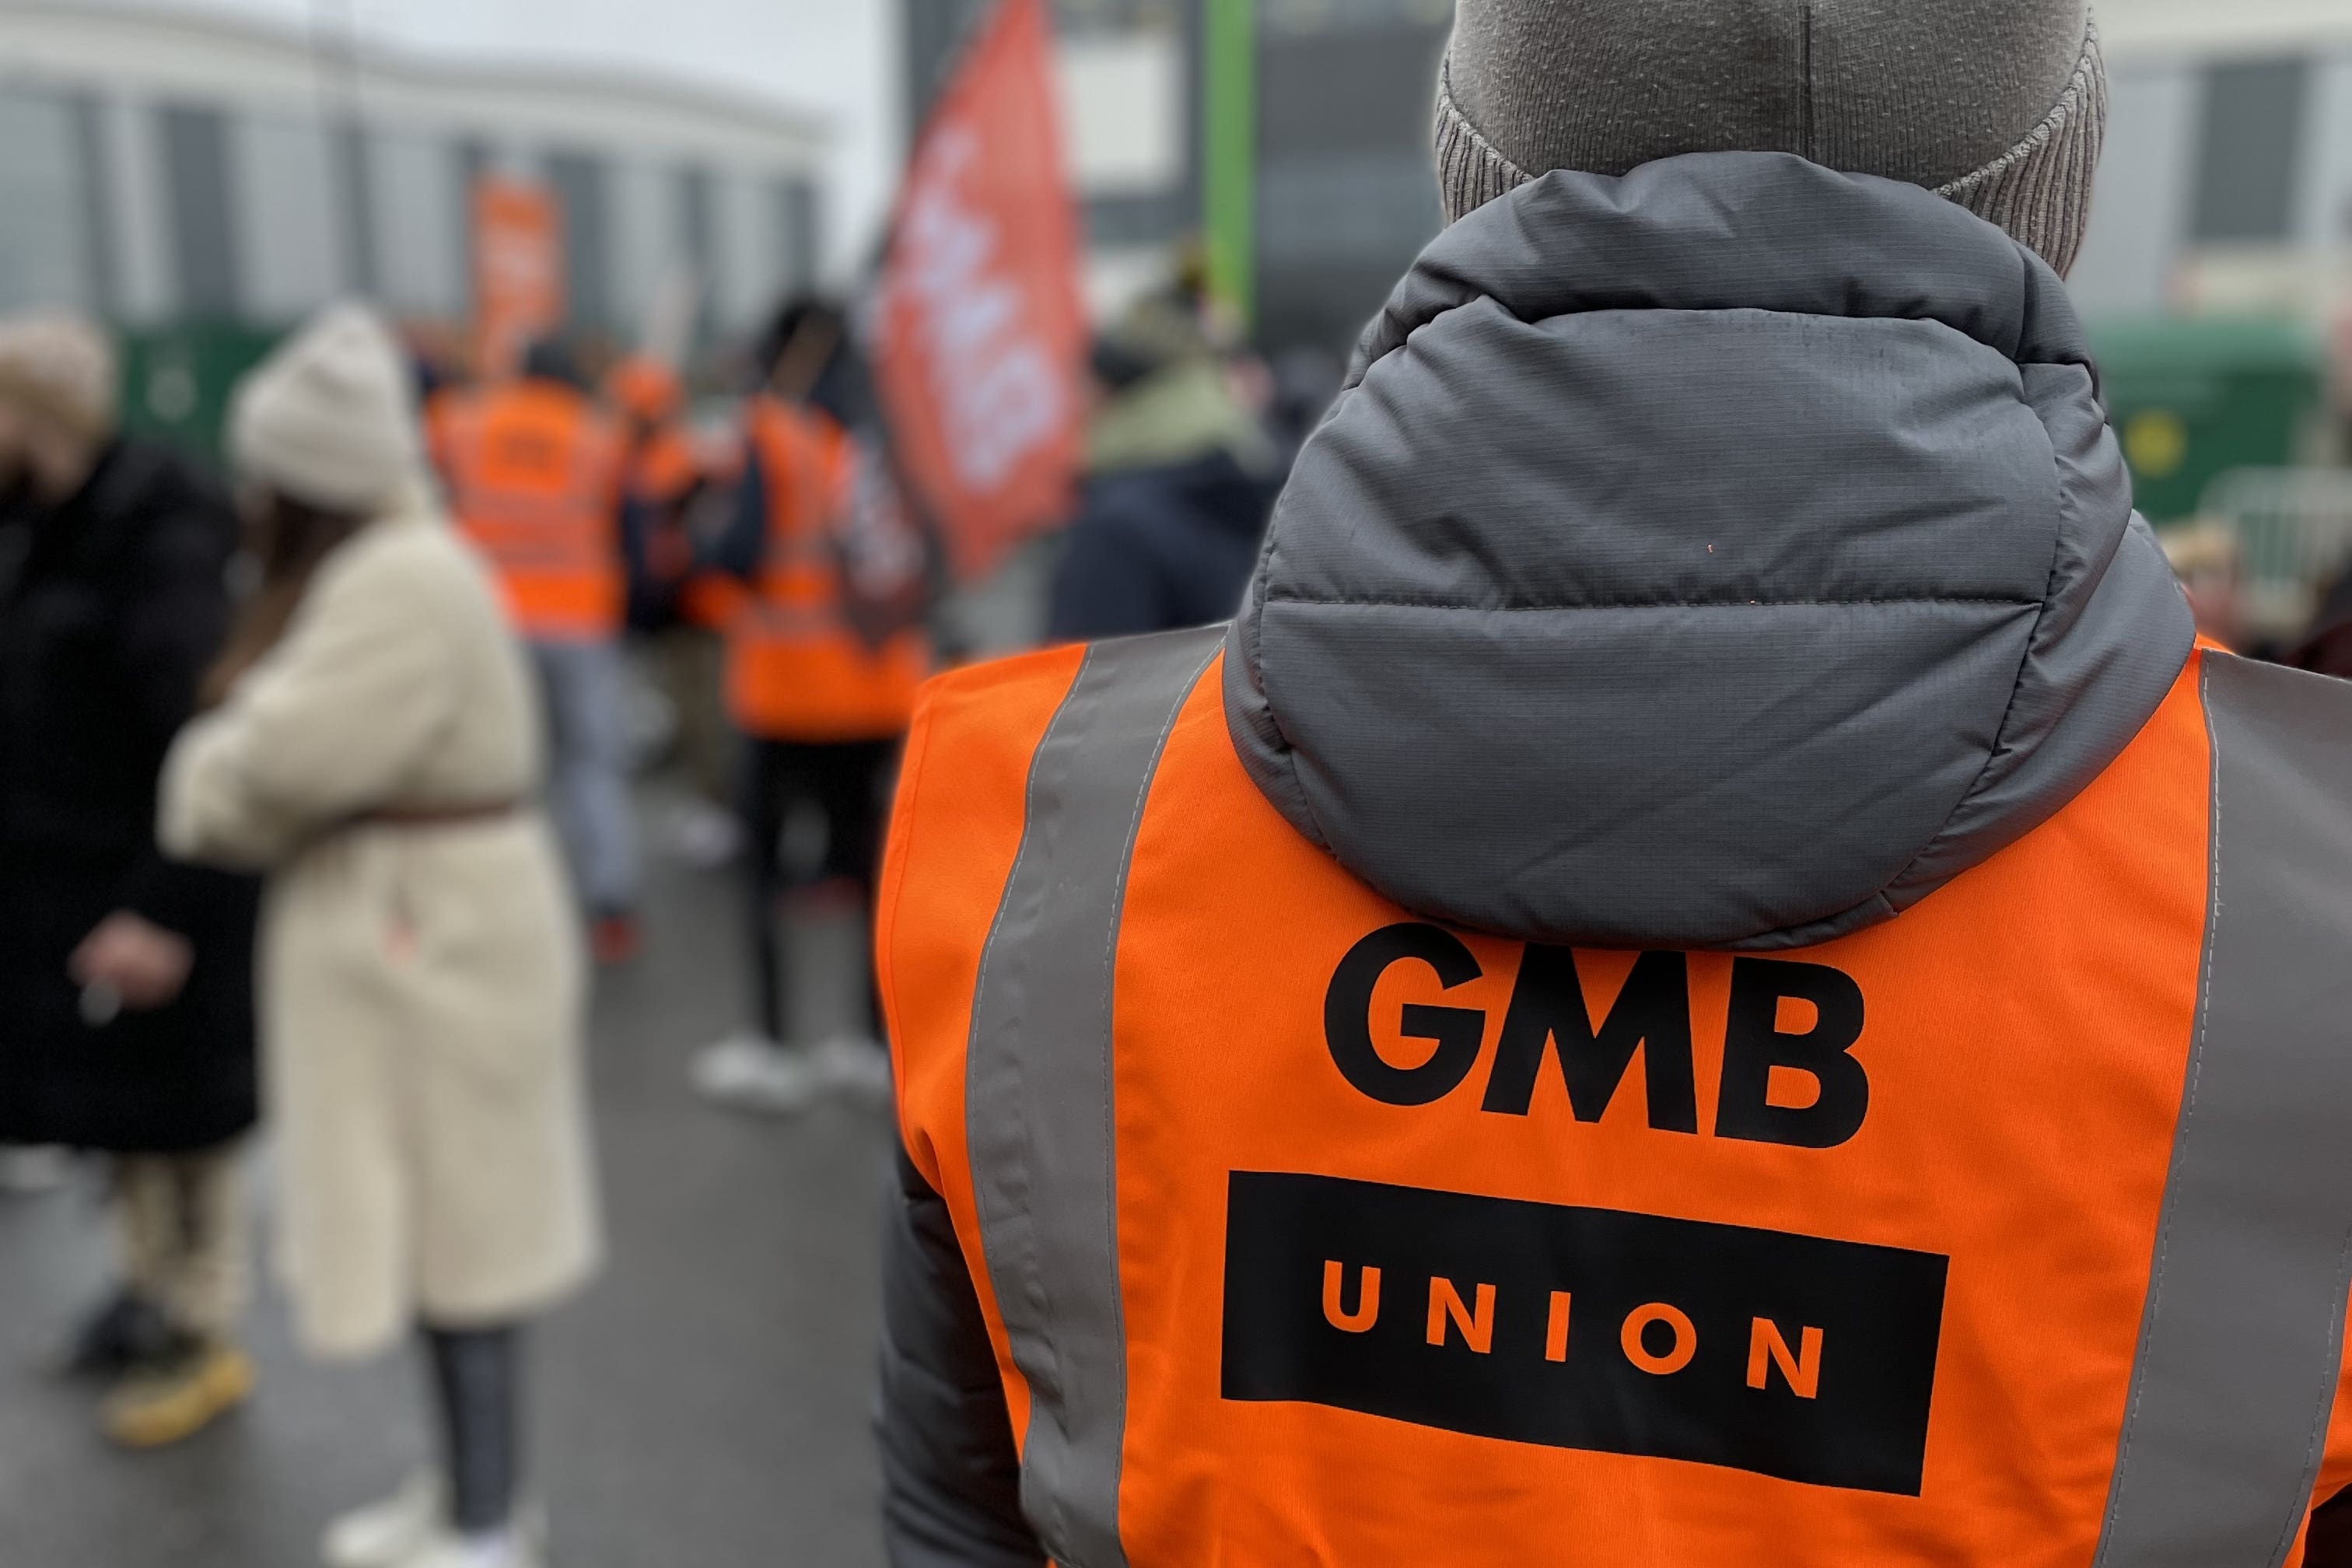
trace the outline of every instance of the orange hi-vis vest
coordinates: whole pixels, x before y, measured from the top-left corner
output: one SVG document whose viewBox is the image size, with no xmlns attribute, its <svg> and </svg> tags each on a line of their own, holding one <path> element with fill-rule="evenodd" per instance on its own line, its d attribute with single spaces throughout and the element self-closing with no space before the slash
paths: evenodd
<svg viewBox="0 0 2352 1568">
<path fill-rule="evenodd" d="M 428 416 L 432 447 L 457 521 L 492 562 L 512 618 L 524 637 L 536 640 L 601 640 L 617 634 L 626 600 L 618 519 L 625 454 L 619 431 L 588 397 L 553 382 L 526 380 L 444 394 Z"/>
<path fill-rule="evenodd" d="M 727 689 L 730 711 L 742 731 L 761 738 L 808 742 L 881 741 L 904 733 L 929 662 L 929 640 L 918 630 L 902 631 L 877 649 L 861 638 L 845 616 L 841 573 L 831 528 L 855 481 L 856 455 L 849 434 L 821 413 L 796 411 L 771 396 L 754 398 L 747 419 L 751 449 L 766 488 L 769 526 L 758 581 L 729 616 Z"/>
<path fill-rule="evenodd" d="M 2308 1510 L 2352 1480 L 2352 1399 L 2341 1379 L 2352 1226 L 2352 987 L 2346 979 L 2352 847 L 2323 779 L 2352 780 L 2352 688 L 2200 649 L 2135 741 L 2070 805 L 1897 918 L 1809 950 L 1730 954 L 1548 949 L 1432 925 L 1383 899 L 1290 826 L 1244 773 L 1221 702 L 1221 629 L 1047 652 L 954 672 L 928 686 L 909 737 L 877 933 L 908 1159 L 947 1204 L 995 1350 L 1021 1458 L 1024 1511 L 1066 1566 L 1949 1564 L 1958 1568 L 2256 1568 L 2298 1562 Z"/>
</svg>

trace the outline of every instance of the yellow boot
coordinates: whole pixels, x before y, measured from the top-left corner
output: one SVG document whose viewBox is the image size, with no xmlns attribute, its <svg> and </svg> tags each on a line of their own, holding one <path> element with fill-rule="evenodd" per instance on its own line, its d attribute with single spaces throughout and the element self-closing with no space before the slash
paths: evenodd
<svg viewBox="0 0 2352 1568">
<path fill-rule="evenodd" d="M 184 1358 L 127 1376 L 104 1400 L 100 1408 L 100 1427 L 112 1441 L 127 1448 L 142 1449 L 164 1447 L 190 1437 L 248 1398 L 256 1379 L 254 1364 L 243 1351 L 228 1343 L 208 1342 L 196 1345 Z"/>
</svg>

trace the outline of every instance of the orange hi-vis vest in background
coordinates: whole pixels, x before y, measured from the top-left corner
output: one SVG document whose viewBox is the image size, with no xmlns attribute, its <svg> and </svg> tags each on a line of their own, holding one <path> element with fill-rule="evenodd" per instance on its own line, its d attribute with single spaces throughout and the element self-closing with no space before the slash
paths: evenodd
<svg viewBox="0 0 2352 1568">
<path fill-rule="evenodd" d="M 727 687 L 730 712 L 744 733 L 765 739 L 822 742 L 890 739 L 904 732 L 930 659 L 928 640 L 919 630 L 900 632 L 877 649 L 862 639 L 845 618 L 841 570 L 831 528 L 856 479 L 856 452 L 848 433 L 822 413 L 796 410 L 771 396 L 753 398 L 747 418 L 751 459 L 759 468 L 768 507 L 767 536 L 757 582 L 729 616 Z"/>
<path fill-rule="evenodd" d="M 1024 1510 L 1057 1563 L 1153 1565 L 1953 1565 L 1957 1568 L 2262 1568 L 2297 1561 L 2307 1510 L 2352 1479 L 2352 1403 L 2340 1385 L 2352 1214 L 2352 1013 L 2345 1006 L 2352 847 L 2316 778 L 2352 779 L 2352 688 L 2200 650 L 2137 737 L 2071 804 L 1897 918 L 1811 949 L 1733 954 L 1568 950 L 1502 941 L 1421 921 L 1365 886 L 1286 822 L 1244 771 L 1221 701 L 1221 629 L 1044 653 L 951 673 L 928 687 L 908 742 L 877 936 L 908 1158 L 946 1204 L 993 1342 L 1021 1456 Z"/>
<path fill-rule="evenodd" d="M 626 600 L 618 519 L 625 454 L 618 430 L 587 396 L 557 383 L 532 379 L 447 393 L 436 400 L 429 416 L 430 444 L 457 522 L 491 561 L 517 628 L 531 640 L 602 640 L 618 633 Z"/>
</svg>

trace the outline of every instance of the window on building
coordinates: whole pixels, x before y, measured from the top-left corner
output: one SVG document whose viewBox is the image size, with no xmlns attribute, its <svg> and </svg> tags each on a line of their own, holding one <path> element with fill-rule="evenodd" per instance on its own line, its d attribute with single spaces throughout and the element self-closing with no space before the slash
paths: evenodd
<svg viewBox="0 0 2352 1568">
<path fill-rule="evenodd" d="M 82 91 L 72 96 L 76 180 L 80 199 L 84 258 L 86 264 L 86 303 L 107 315 L 119 313 L 122 306 L 121 266 L 117 251 L 119 241 L 113 206 L 115 184 L 105 155 L 104 108 L 95 92 Z"/>
<path fill-rule="evenodd" d="M 456 167 L 455 195 L 457 205 L 456 231 L 460 242 L 465 308 L 469 313 L 475 307 L 478 286 L 474 263 L 478 248 L 475 217 L 475 193 L 478 183 L 492 167 L 492 153 L 486 141 L 469 137 L 457 141 L 450 150 Z"/>
<path fill-rule="evenodd" d="M 378 262 L 378 230 L 375 219 L 375 189 L 370 155 L 370 135 L 358 119 L 346 117 L 334 128 L 331 154 L 347 277 L 353 290 L 370 296 L 383 291 L 383 280 Z"/>
<path fill-rule="evenodd" d="M 957 56 L 961 41 L 982 7 L 978 0 L 906 0 L 902 21 L 905 77 L 905 104 L 910 133 L 919 126 Z"/>
<path fill-rule="evenodd" d="M 790 293 L 813 288 L 817 279 L 821 256 L 820 207 L 818 193 L 813 180 L 796 174 L 781 180 L 776 186 L 777 216 L 780 226 L 780 252 L 784 259 L 783 287 Z"/>
<path fill-rule="evenodd" d="M 1266 13 L 1258 56 L 1257 289 L 1260 334 L 1268 343 L 1345 344 L 1443 222 L 1430 151 L 1430 110 L 1445 28 L 1415 6 L 1402 3 L 1364 13 L 1333 10 L 1317 26 L 1312 9 L 1295 5 Z"/>
<path fill-rule="evenodd" d="M 238 112 L 226 123 L 229 183 L 237 198 L 232 211 L 231 254 L 236 267 L 234 308 L 240 317 L 260 322 L 290 322 L 352 289 L 355 280 L 341 137 L 312 117 L 259 110 Z M 196 309 L 215 314 L 224 308 L 216 297 Z"/>
<path fill-rule="evenodd" d="M 718 245 L 715 182 L 709 170 L 697 166 L 678 170 L 679 247 L 698 290 L 696 341 L 706 340 L 715 320 Z"/>
<path fill-rule="evenodd" d="M 613 327 L 618 325 L 608 244 L 609 216 L 605 163 L 592 154 L 559 151 L 547 160 L 548 175 L 562 211 L 569 315 L 574 326 Z"/>
<path fill-rule="evenodd" d="M 2304 58 L 2224 63 L 2207 72 L 2205 110 L 2199 146 L 2192 237 L 2202 244 L 2280 244 L 2290 237 L 2294 225 L 2311 67 Z"/>
<path fill-rule="evenodd" d="M 0 309 L 100 305 L 89 289 L 83 252 L 89 224 L 86 167 L 72 104 L 60 96 L 17 86 L 0 87 Z"/>
<path fill-rule="evenodd" d="M 234 316 L 240 301 L 225 121 L 219 110 L 206 107 L 169 104 L 159 112 L 157 125 L 162 140 L 180 310 L 192 316 Z"/>
</svg>

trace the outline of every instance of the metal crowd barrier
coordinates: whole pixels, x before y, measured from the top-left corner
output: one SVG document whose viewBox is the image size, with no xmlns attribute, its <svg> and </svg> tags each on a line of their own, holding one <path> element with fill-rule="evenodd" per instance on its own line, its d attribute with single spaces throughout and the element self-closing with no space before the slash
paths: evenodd
<svg viewBox="0 0 2352 1568">
<path fill-rule="evenodd" d="M 2352 469 L 2315 468 L 2236 468 L 2219 474 L 2203 493 L 2200 520 L 2230 529 L 2242 550 L 2242 609 L 2250 629 L 2274 636 L 2292 636 L 2307 623 L 2321 595 L 2352 563 Z"/>
</svg>

